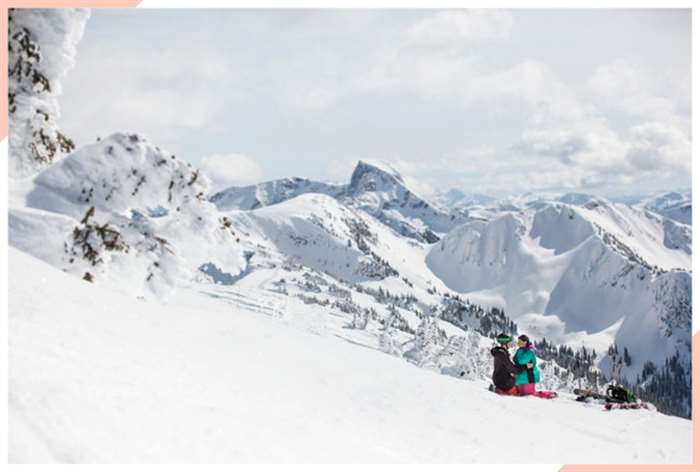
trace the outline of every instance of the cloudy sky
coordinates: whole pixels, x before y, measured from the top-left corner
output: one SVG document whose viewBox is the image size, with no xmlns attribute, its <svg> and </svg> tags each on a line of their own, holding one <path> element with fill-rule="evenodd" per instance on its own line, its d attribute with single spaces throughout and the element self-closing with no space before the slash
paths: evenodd
<svg viewBox="0 0 700 472">
<path fill-rule="evenodd" d="M 118 130 L 135 131 L 209 172 L 219 186 L 294 176 L 345 182 L 358 159 L 384 160 L 399 170 L 419 193 L 429 194 L 452 187 L 500 195 L 531 191 L 583 191 L 612 196 L 690 187 L 690 14 L 688 10 L 198 10 L 136 10 L 94 10 L 78 49 L 77 65 L 63 80 L 61 127 L 81 145 Z"/>
</svg>

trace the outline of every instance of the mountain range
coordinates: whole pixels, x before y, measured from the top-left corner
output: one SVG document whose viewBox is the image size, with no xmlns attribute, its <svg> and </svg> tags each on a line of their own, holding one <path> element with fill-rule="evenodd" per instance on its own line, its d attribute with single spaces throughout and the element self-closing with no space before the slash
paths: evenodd
<svg viewBox="0 0 700 472">
<path fill-rule="evenodd" d="M 382 163 L 358 162 L 349 183 L 339 185 L 294 178 L 229 189 L 209 195 L 209 179 L 195 168 L 137 134 L 118 133 L 78 150 L 29 178 L 14 180 L 10 213 L 10 244 L 93 283 L 109 285 L 135 296 L 167 300 L 176 291 L 202 285 L 250 287 L 294 297 L 341 311 L 352 318 L 373 317 L 381 326 L 397 328 L 394 336 L 405 344 L 429 315 L 441 317 L 439 328 L 479 329 L 481 337 L 493 335 L 496 328 L 518 327 L 535 338 L 596 351 L 598 358 L 591 367 L 610 377 L 619 359 L 606 353 L 612 345 L 630 353 L 631 360 L 622 372 L 629 382 L 643 384 L 646 364 L 661 366 L 674 355 L 689 367 L 690 349 L 692 228 L 664 211 L 690 202 L 674 195 L 660 196 L 632 205 L 611 202 L 605 198 L 579 194 L 557 196 L 527 195 L 502 201 L 481 196 L 466 199 L 451 191 L 452 207 L 444 200 L 434 203 L 411 190 L 397 171 Z"/>
</svg>

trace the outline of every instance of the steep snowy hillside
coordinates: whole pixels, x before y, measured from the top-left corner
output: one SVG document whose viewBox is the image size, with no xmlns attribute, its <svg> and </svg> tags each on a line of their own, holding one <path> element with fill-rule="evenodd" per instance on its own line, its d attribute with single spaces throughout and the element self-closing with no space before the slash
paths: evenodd
<svg viewBox="0 0 700 472">
<path fill-rule="evenodd" d="M 250 461 L 349 462 L 555 462 L 688 463 L 691 459 L 691 422 L 650 411 L 606 412 L 598 405 L 582 405 L 565 396 L 554 400 L 499 397 L 487 391 L 484 383 L 460 380 L 418 368 L 378 351 L 364 331 L 343 329 L 341 320 L 311 306 L 291 304 L 280 311 L 273 303 L 222 288 L 180 291 L 170 304 L 137 300 L 70 276 L 10 248 L 9 325 L 9 395 L 8 412 L 9 462 L 246 462 Z M 538 430 L 553 433 L 510 442 L 506 453 L 503 448 L 504 425 L 535 423 Z"/>
<path fill-rule="evenodd" d="M 397 171 L 385 164 L 359 161 L 352 175 L 350 183 L 346 185 L 334 185 L 298 178 L 278 180 L 245 187 L 233 187 L 214 194 L 210 199 L 221 210 L 241 209 L 246 210 L 277 204 L 300 195 L 310 193 L 318 193 L 328 195 L 337 199 L 343 204 L 363 211 L 395 230 L 400 235 L 423 242 L 432 243 L 438 240 L 440 235 L 468 220 L 461 211 L 448 212 L 438 208 L 409 189 Z"/>
<path fill-rule="evenodd" d="M 399 276 L 398 268 L 405 272 L 408 267 L 413 280 L 416 273 L 411 267 L 424 267 L 421 248 L 416 243 L 396 235 L 380 223 L 363 213 L 341 204 L 331 197 L 320 194 L 306 194 L 276 205 L 245 213 L 239 212 L 230 214 L 233 221 L 249 218 L 259 229 L 264 238 L 270 240 L 280 252 L 318 271 L 325 271 L 342 280 L 352 282 L 363 282 L 382 279 Z"/>
<path fill-rule="evenodd" d="M 451 288 L 470 298 L 489 297 L 501 301 L 509 315 L 525 330 L 561 342 L 573 343 L 582 341 L 603 353 L 612 342 L 629 350 L 631 361 L 622 374 L 632 380 L 641 373 L 647 360 L 659 365 L 678 352 L 683 364 L 689 367 L 691 303 L 690 249 L 691 239 L 690 228 L 651 213 L 595 199 L 582 207 L 551 203 L 537 211 L 506 214 L 489 222 L 473 222 L 455 229 L 433 247 L 427 257 L 428 266 Z M 607 373 L 611 372 L 610 359 L 603 359 L 601 365 Z"/>
<path fill-rule="evenodd" d="M 621 204 L 614 204 L 600 198 L 576 209 L 582 216 L 593 224 L 597 231 L 609 245 L 641 265 L 654 267 L 655 269 L 668 270 L 676 269 L 691 270 L 691 258 L 692 228 L 667 218 Z"/>
<path fill-rule="evenodd" d="M 640 207 L 676 221 L 688 225 L 692 225 L 692 199 L 690 194 L 684 194 L 677 192 L 669 192 L 646 199 L 639 204 Z"/>
</svg>

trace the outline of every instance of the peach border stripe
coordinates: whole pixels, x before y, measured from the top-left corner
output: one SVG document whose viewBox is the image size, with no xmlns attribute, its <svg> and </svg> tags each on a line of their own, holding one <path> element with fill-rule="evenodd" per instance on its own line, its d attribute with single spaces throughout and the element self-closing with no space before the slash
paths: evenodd
<svg viewBox="0 0 700 472">
<path fill-rule="evenodd" d="M 8 108 L 8 72 L 9 68 L 8 59 L 8 8 L 66 8 L 73 7 L 96 8 L 119 8 L 136 7 L 140 2 L 140 0 L 103 0 L 99 1 L 95 0 L 46 0 L 42 1 L 38 0 L 9 0 L 0 10 L 0 42 L 3 46 L 0 52 L 0 66 L 2 69 L 0 76 L 0 83 L 2 91 L 0 94 L 0 141 L 4 140 L 8 134 L 9 109 Z"/>
<path fill-rule="evenodd" d="M 665 471 L 680 472 L 696 472 L 700 470 L 700 441 L 696 440 L 700 437 L 700 432 L 697 409 L 700 403 L 700 331 L 693 336 L 692 347 L 692 396 L 691 400 L 692 410 L 693 434 L 693 460 L 692 464 L 682 465 L 635 465 L 631 464 L 617 465 L 566 465 L 561 468 L 561 472 L 661 472 Z"/>
<path fill-rule="evenodd" d="M 0 42 L 4 45 L 0 53 L 1 65 L 3 72 L 0 76 L 0 83 L 2 87 L 0 106 L 0 141 L 6 138 L 8 131 L 8 39 L 8 8 L 12 7 L 23 8 L 62 8 L 75 7 L 98 8 L 119 8 L 136 7 L 141 0 L 106 0 L 102 1 L 90 0 L 46 1 L 14 0 L 0 10 Z M 693 463 L 686 465 L 566 465 L 562 467 L 561 472 L 657 472 L 662 471 L 685 472 L 694 472 L 700 470 L 700 441 L 696 441 L 700 436 L 697 408 L 700 403 L 700 368 L 700 332 L 693 336 L 692 355 L 692 399 L 693 411 L 692 415 L 693 425 Z"/>
</svg>

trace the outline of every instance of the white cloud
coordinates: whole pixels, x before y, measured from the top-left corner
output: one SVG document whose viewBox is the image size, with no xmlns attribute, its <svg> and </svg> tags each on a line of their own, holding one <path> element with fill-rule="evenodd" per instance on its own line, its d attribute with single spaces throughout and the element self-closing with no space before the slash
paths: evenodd
<svg viewBox="0 0 700 472">
<path fill-rule="evenodd" d="M 635 119 L 662 121 L 667 123 L 689 128 L 690 122 L 689 116 L 685 117 L 679 112 L 688 107 L 690 100 L 690 93 L 683 93 L 679 95 L 669 92 L 676 89 L 689 87 L 689 77 L 674 78 L 669 79 L 665 74 L 650 70 L 642 65 L 623 60 L 619 60 L 600 66 L 594 71 L 588 81 L 588 85 L 593 102 L 603 111 L 607 110 L 621 112 Z"/>
<path fill-rule="evenodd" d="M 291 174 L 317 178 L 324 174 L 338 181 L 348 181 L 358 156 L 386 158 L 418 193 L 425 194 L 459 181 L 470 191 L 510 192 L 559 188 L 575 189 L 689 183 L 690 153 L 690 62 L 685 52 L 686 31 L 668 38 L 660 20 L 658 29 L 619 31 L 635 20 L 626 12 L 604 12 L 612 20 L 603 23 L 576 12 L 546 13 L 473 9 L 468 10 L 246 11 L 194 12 L 185 16 L 169 13 L 168 21 L 159 21 L 161 13 L 151 12 L 151 17 L 96 11 L 80 47 L 75 74 L 68 79 L 65 130 L 79 142 L 127 127 L 147 134 L 157 143 L 191 159 L 233 146 L 257 156 L 277 156 L 264 163 L 278 177 Z M 229 183 L 247 183 L 263 177 L 259 165 L 229 176 L 226 156 L 210 156 L 201 163 Z M 578 39 L 576 52 L 564 46 Z M 551 24 L 552 17 L 572 21 Z M 568 37 L 564 45 L 550 39 Z M 599 37 L 589 37 L 593 25 Z"/>
<path fill-rule="evenodd" d="M 205 157 L 198 167 L 212 180 L 215 191 L 230 186 L 237 186 L 256 183 L 262 179 L 263 175 L 263 169 L 256 159 L 249 156 L 241 154 L 216 154 Z"/>
<path fill-rule="evenodd" d="M 429 180 L 408 175 L 403 175 L 403 178 L 408 188 L 418 195 L 422 197 L 430 198 L 436 194 L 436 190 L 433 184 L 431 184 Z"/>
<path fill-rule="evenodd" d="M 650 170 L 668 173 L 676 172 L 689 175 L 691 168 L 691 144 L 687 135 L 680 130 L 670 125 L 656 122 L 651 122 L 634 126 L 631 130 L 630 144 L 627 153 L 627 160 L 635 167 L 641 170 Z"/>
<path fill-rule="evenodd" d="M 387 30 L 364 54 L 358 54 L 353 43 L 316 43 L 306 49 L 304 54 L 280 58 L 278 74 L 286 79 L 278 92 L 283 103 L 309 111 L 321 111 L 334 105 L 344 99 L 363 94 L 396 95 L 401 93 L 418 94 L 426 98 L 465 103 L 500 95 L 532 97 L 532 87 L 541 88 L 542 65 L 532 61 L 494 69 L 485 68 L 474 45 L 487 40 L 501 41 L 507 38 L 513 22 L 512 14 L 506 10 L 451 10 L 432 13 L 401 26 L 381 27 Z M 308 71 L 317 71 L 312 76 Z"/>
<path fill-rule="evenodd" d="M 513 19 L 511 13 L 505 10 L 487 9 L 476 10 L 454 10 L 442 11 L 418 21 L 408 28 L 407 35 L 412 45 L 439 46 L 453 47 L 455 43 L 507 38 L 513 23 Z"/>
</svg>

